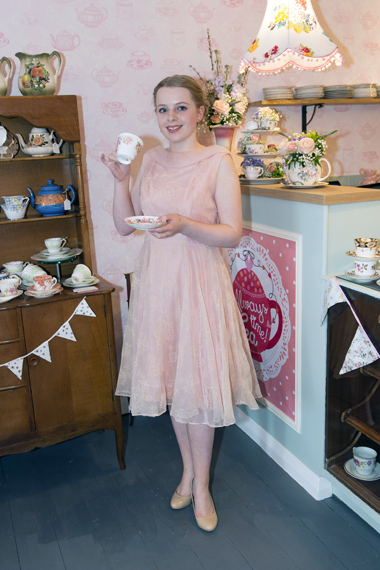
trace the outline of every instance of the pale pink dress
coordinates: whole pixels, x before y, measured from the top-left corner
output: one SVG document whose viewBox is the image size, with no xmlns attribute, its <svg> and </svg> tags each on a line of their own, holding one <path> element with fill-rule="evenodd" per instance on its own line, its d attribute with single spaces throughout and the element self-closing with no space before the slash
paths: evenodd
<svg viewBox="0 0 380 570">
<path fill-rule="evenodd" d="M 171 414 L 178 422 L 219 427 L 235 423 L 233 408 L 235 404 L 246 404 L 252 409 L 258 408 L 255 398 L 261 396 L 252 361 L 244 327 L 234 295 L 229 271 L 219 248 L 206 245 L 180 234 L 159 240 L 147 232 L 133 275 L 130 309 L 125 333 L 121 363 L 116 394 L 130 397 L 130 407 L 133 415 L 157 416 L 165 412 L 168 404 L 171 404 Z M 221 159 L 229 152 L 219 146 L 204 147 L 204 149 L 175 156 L 160 146 L 151 150 L 144 155 L 140 203 L 144 215 L 159 215 L 177 213 L 198 221 L 213 224 L 218 223 L 218 214 L 214 197 L 217 173 Z"/>
</svg>

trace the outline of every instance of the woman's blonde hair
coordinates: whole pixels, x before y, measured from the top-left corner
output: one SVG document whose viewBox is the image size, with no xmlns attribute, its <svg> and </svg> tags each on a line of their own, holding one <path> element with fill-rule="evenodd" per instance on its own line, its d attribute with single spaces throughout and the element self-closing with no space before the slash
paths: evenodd
<svg viewBox="0 0 380 570">
<path fill-rule="evenodd" d="M 187 89 L 190 93 L 193 101 L 198 109 L 203 105 L 207 111 L 207 102 L 204 91 L 201 86 L 197 80 L 190 76 L 184 75 L 172 75 L 174 76 L 169 76 L 160 81 L 154 89 L 153 94 L 153 102 L 156 109 L 156 99 L 158 90 L 163 87 L 182 87 Z"/>
</svg>

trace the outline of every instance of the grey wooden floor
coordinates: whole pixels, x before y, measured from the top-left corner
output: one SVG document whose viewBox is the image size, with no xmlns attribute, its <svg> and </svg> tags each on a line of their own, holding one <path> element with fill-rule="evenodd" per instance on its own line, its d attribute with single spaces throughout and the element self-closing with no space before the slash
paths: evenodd
<svg viewBox="0 0 380 570">
<path fill-rule="evenodd" d="M 235 426 L 217 430 L 213 469 L 212 489 L 220 521 L 215 533 L 205 533 L 196 526 L 191 506 L 181 511 L 170 510 L 169 501 L 180 476 L 180 458 L 168 415 L 153 419 L 136 418 L 133 426 L 128 428 L 128 416 L 123 417 L 127 441 L 126 455 L 127 469 L 121 472 L 116 457 L 113 432 L 96 432 L 58 445 L 24 454 L 4 457 L 0 460 L 0 570 L 293 570 L 380 570 L 380 536 L 336 498 L 316 502 L 272 461 L 260 448 Z"/>
</svg>

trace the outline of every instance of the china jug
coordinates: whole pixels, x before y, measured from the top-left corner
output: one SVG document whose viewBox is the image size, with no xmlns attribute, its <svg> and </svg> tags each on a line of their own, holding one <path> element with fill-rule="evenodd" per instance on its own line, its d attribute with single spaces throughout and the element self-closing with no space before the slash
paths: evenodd
<svg viewBox="0 0 380 570">
<path fill-rule="evenodd" d="M 0 70 L 0 96 L 5 96 L 7 92 L 8 85 L 8 81 L 12 70 L 12 66 L 11 62 L 8 58 L 4 57 L 3 56 L 0 60 L 0 68 L 4 61 L 7 67 L 8 65 L 8 70 L 4 76 L 4 73 Z"/>
<path fill-rule="evenodd" d="M 51 54 L 43 53 L 32 55 L 19 52 L 14 55 L 20 59 L 20 70 L 18 82 L 19 89 L 22 95 L 30 96 L 49 95 L 54 95 L 57 87 L 57 78 L 61 68 L 62 62 L 61 54 L 57 51 L 53 51 Z M 57 68 L 55 69 L 51 61 L 54 55 L 57 59 Z"/>
</svg>

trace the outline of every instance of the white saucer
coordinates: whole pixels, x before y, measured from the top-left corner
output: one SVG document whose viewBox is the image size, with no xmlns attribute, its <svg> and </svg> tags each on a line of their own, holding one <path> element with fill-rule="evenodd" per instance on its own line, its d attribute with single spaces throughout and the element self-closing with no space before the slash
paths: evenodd
<svg viewBox="0 0 380 570">
<path fill-rule="evenodd" d="M 367 282 L 379 279 L 380 277 L 380 272 L 376 271 L 374 275 L 372 276 L 362 276 L 355 274 L 355 269 L 350 269 L 352 270 L 347 270 L 346 269 L 345 274 L 354 279 L 356 279 L 363 282 L 367 281 Z"/>
<path fill-rule="evenodd" d="M 369 257 L 363 257 L 357 256 L 356 251 L 352 250 L 348 251 L 345 254 L 359 261 L 369 261 L 380 258 L 380 253 L 376 254 L 375 256 Z"/>
<path fill-rule="evenodd" d="M 72 278 L 68 278 L 62 283 L 63 285 L 68 287 L 73 288 L 87 287 L 99 283 L 99 279 L 95 276 L 94 276 L 90 279 L 88 279 L 82 282 L 78 283 L 72 281 Z"/>
<path fill-rule="evenodd" d="M 61 249 L 57 251 L 52 253 L 47 249 L 41 251 L 39 255 L 45 255 L 50 258 L 51 257 L 55 257 L 58 255 L 66 254 L 72 249 L 68 247 L 62 247 Z"/>
<path fill-rule="evenodd" d="M 369 481 L 374 481 L 380 479 L 380 465 L 378 462 L 371 474 L 367 476 L 361 475 L 357 472 L 354 462 L 354 459 L 349 459 L 344 465 L 344 470 L 351 476 L 357 479 Z"/>
<path fill-rule="evenodd" d="M 62 261 L 66 259 L 70 259 L 71 257 L 75 257 L 82 253 L 82 249 L 76 248 L 72 249 L 68 248 L 64 248 L 70 250 L 64 253 L 60 252 L 59 253 L 52 255 L 53 254 L 47 255 L 43 252 L 48 250 L 42 250 L 44 251 L 32 256 L 31 255 L 31 259 L 38 261 L 42 261 L 46 263 L 51 262 L 53 263 L 57 261 Z"/>
<path fill-rule="evenodd" d="M 22 290 L 18 290 L 15 294 L 11 295 L 5 295 L 1 293 L 0 294 L 0 303 L 4 303 L 12 299 L 16 298 L 22 294 L 23 292 Z"/>
<path fill-rule="evenodd" d="M 166 222 L 157 222 L 158 218 L 157 216 L 134 216 L 132 217 L 124 218 L 124 222 L 131 227 L 138 229 L 145 230 L 157 228 L 162 226 L 166 224 Z"/>
<path fill-rule="evenodd" d="M 326 186 L 330 185 L 329 184 L 328 182 L 318 182 L 318 183 L 311 185 L 305 185 L 297 184 L 285 183 L 281 185 L 284 187 L 295 189 L 309 189 L 318 188 Z"/>
<path fill-rule="evenodd" d="M 245 184 L 262 185 L 273 184 L 277 184 L 279 183 L 284 179 L 280 178 L 260 178 L 252 180 L 251 180 L 244 178 L 240 178 L 239 180 Z"/>
</svg>

